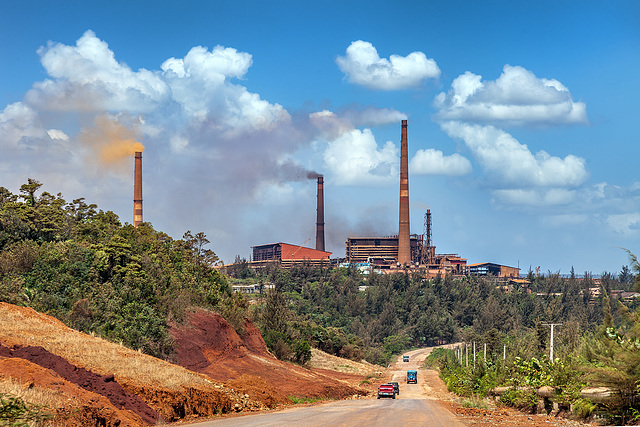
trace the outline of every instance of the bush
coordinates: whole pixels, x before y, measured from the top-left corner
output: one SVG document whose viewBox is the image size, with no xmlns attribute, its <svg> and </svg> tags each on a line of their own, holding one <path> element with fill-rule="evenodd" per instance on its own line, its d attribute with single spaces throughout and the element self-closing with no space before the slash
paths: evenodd
<svg viewBox="0 0 640 427">
<path fill-rule="evenodd" d="M 52 414 L 44 410 L 40 407 L 26 403 L 20 398 L 7 395 L 0 393 L 0 425 L 5 426 L 19 427 L 37 425 L 44 425 L 44 421 L 52 418 Z"/>
<path fill-rule="evenodd" d="M 309 343 L 305 340 L 296 340 L 293 344 L 292 348 L 293 352 L 293 358 L 296 363 L 303 365 L 307 363 L 311 358 L 311 348 Z"/>
<path fill-rule="evenodd" d="M 281 360 L 287 360 L 291 354 L 291 349 L 288 342 L 288 337 L 284 333 L 274 330 L 268 330 L 263 336 L 266 345 L 269 350 L 273 353 L 275 357 Z"/>
<path fill-rule="evenodd" d="M 510 388 L 503 393 L 500 398 L 500 403 L 530 412 L 533 412 L 537 406 L 538 398 L 535 389 L 529 387 L 525 388 Z"/>
</svg>

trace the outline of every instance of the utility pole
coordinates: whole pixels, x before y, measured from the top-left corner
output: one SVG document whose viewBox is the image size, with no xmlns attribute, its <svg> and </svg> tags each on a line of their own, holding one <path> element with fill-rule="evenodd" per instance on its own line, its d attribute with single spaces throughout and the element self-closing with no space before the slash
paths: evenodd
<svg viewBox="0 0 640 427">
<path fill-rule="evenodd" d="M 541 325 L 549 326 L 551 327 L 550 344 L 550 359 L 551 363 L 554 363 L 554 326 L 560 326 L 563 324 L 561 323 L 544 323 Z"/>
</svg>

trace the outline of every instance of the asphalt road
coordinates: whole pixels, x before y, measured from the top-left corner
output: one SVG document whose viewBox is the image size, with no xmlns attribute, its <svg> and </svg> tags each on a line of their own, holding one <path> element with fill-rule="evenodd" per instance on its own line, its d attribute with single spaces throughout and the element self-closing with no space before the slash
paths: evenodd
<svg viewBox="0 0 640 427">
<path fill-rule="evenodd" d="M 392 379 L 400 384 L 400 392 L 396 399 L 364 399 L 332 402 L 313 406 L 288 409 L 282 411 L 228 418 L 189 425 L 195 427 L 208 427 L 241 426 L 246 427 L 279 426 L 309 427 L 330 425 L 335 426 L 401 426 L 460 427 L 464 425 L 452 414 L 441 406 L 431 395 L 429 385 L 418 369 L 418 384 L 406 384 L 406 370 L 417 369 L 431 351 L 430 348 L 406 352 L 410 357 L 410 362 L 402 362 L 402 356 L 388 369 Z"/>
</svg>

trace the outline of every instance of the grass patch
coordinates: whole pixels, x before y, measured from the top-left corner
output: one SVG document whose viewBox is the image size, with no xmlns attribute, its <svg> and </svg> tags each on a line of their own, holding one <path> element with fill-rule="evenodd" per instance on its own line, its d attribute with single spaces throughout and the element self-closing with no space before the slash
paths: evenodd
<svg viewBox="0 0 640 427">
<path fill-rule="evenodd" d="M 470 408 L 485 409 L 485 410 L 489 409 L 489 407 L 485 399 L 482 398 L 476 395 L 474 395 L 469 398 L 464 400 L 463 401 L 461 405 L 466 408 Z"/>
<path fill-rule="evenodd" d="M 310 403 L 314 403 L 319 401 L 328 400 L 327 398 L 314 398 L 306 397 L 288 396 L 288 398 L 293 404 Z"/>
<path fill-rule="evenodd" d="M 46 420 L 53 418 L 53 413 L 46 408 L 26 401 L 21 397 L 8 394 L 0 393 L 0 425 L 5 426 L 27 427 L 34 426 L 40 426 L 45 425 Z"/>
</svg>

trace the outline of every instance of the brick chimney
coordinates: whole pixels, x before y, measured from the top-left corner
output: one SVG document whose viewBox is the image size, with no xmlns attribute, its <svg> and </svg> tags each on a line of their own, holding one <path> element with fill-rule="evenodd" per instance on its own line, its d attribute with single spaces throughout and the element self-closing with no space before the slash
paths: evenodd
<svg viewBox="0 0 640 427">
<path fill-rule="evenodd" d="M 407 120 L 402 120 L 401 139 L 400 174 L 400 189 L 399 212 L 398 256 L 397 262 L 402 265 L 411 264 L 410 236 L 409 203 L 408 163 Z"/>
<path fill-rule="evenodd" d="M 135 152 L 134 175 L 134 202 L 133 223 L 134 227 L 136 227 L 143 222 L 143 215 L 142 192 L 142 152 Z"/>
<path fill-rule="evenodd" d="M 316 236 L 316 250 L 325 251 L 324 226 L 324 208 L 323 185 L 323 176 L 318 176 L 317 181 L 317 213 Z"/>
</svg>

